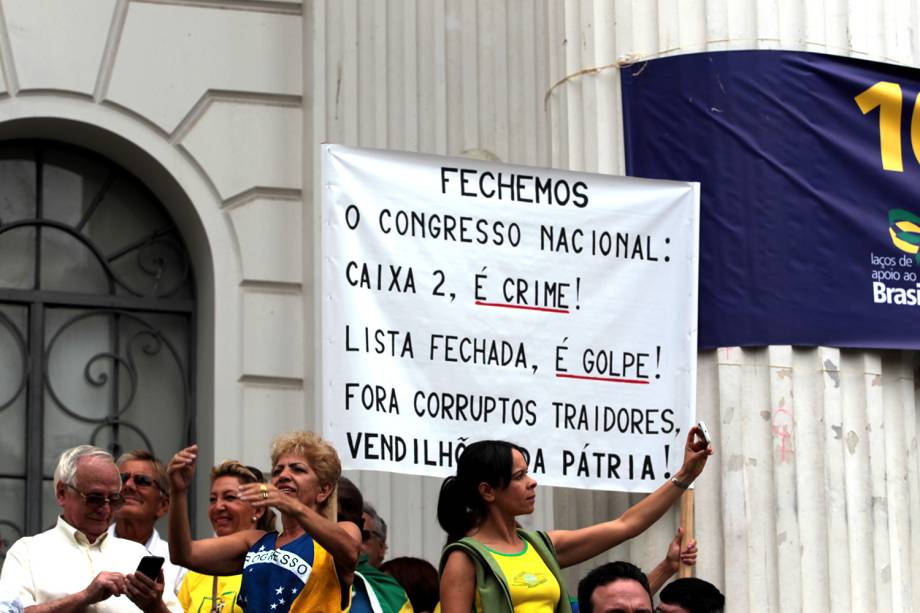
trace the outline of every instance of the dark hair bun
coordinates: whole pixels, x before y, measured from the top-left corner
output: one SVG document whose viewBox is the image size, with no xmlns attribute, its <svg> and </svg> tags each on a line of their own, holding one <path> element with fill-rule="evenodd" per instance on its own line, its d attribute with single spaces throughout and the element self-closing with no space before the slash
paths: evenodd
<svg viewBox="0 0 920 613">
<path fill-rule="evenodd" d="M 518 450 L 527 461 L 529 455 L 525 449 L 507 441 L 488 440 L 475 442 L 464 448 L 457 462 L 457 475 L 448 478 L 443 482 L 439 496 L 437 512 L 440 525 L 448 533 L 448 542 L 452 542 L 464 537 L 471 529 L 478 525 L 487 512 L 486 504 L 479 494 L 479 485 L 484 482 L 495 488 L 503 489 L 510 483 L 513 470 L 513 451 Z"/>
</svg>

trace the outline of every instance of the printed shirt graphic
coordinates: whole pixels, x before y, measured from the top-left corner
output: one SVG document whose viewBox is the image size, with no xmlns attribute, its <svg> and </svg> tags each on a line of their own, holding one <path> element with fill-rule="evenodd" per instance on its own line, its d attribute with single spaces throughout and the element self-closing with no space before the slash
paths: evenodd
<svg viewBox="0 0 920 613">
<path fill-rule="evenodd" d="M 278 549 L 274 548 L 279 534 L 271 532 L 264 535 L 248 552 L 244 563 L 242 583 L 237 603 L 243 610 L 264 613 L 337 613 L 348 608 L 341 606 L 342 595 L 332 556 L 308 535 L 304 535 Z"/>
<path fill-rule="evenodd" d="M 241 575 L 237 575 L 217 577 L 216 604 L 212 598 L 214 576 L 204 575 L 190 570 L 185 576 L 178 593 L 178 598 L 186 613 L 208 613 L 216 608 L 224 613 L 239 613 L 243 610 L 235 604 L 240 587 Z"/>
<path fill-rule="evenodd" d="M 508 585 L 515 613 L 534 613 L 554 610 L 560 597 L 560 586 L 538 553 L 524 540 L 524 547 L 521 552 L 514 554 L 504 554 L 487 547 L 489 551 L 504 575 Z M 477 611 L 483 610 L 477 601 Z"/>
</svg>

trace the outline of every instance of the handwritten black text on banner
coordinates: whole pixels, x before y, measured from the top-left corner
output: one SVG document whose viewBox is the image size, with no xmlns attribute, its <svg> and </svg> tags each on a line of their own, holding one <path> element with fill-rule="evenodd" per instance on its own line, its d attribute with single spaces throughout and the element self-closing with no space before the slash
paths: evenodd
<svg viewBox="0 0 920 613">
<path fill-rule="evenodd" d="M 506 165 L 494 163 L 327 145 L 323 149 L 323 434 L 337 447 L 346 467 L 442 476 L 453 473 L 456 459 L 465 444 L 487 438 L 513 440 L 531 450 L 531 471 L 544 484 L 650 492 L 681 463 L 684 436 L 694 416 L 698 188 L 696 184 L 630 179 Z"/>
</svg>

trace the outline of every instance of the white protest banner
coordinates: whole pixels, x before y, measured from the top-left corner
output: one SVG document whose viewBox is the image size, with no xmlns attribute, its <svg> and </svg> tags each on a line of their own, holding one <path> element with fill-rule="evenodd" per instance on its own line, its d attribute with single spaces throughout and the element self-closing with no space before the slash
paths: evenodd
<svg viewBox="0 0 920 613">
<path fill-rule="evenodd" d="M 481 439 L 508 439 L 529 449 L 531 471 L 542 484 L 640 492 L 651 491 L 680 466 L 685 438 L 695 414 L 697 268 L 699 184 L 594 175 L 462 159 L 325 145 L 322 150 L 322 393 L 324 436 L 338 449 L 344 467 L 436 476 L 452 475 L 462 446 Z"/>
</svg>

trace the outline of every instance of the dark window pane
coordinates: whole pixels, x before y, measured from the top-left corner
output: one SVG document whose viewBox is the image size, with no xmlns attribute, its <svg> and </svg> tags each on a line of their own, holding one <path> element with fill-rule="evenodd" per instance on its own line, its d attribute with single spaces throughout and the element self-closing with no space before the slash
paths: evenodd
<svg viewBox="0 0 920 613">
<path fill-rule="evenodd" d="M 19 289 L 33 289 L 35 285 L 35 238 L 36 232 L 34 227 L 18 227 L 6 231 L 0 234 L 0 287 Z"/>
<path fill-rule="evenodd" d="M 135 293 L 145 296 L 159 296 L 177 298 L 191 298 L 191 291 L 189 261 L 181 244 L 172 231 L 154 236 L 149 236 L 132 245 L 133 249 L 111 262 L 112 268 L 116 275 L 129 289 L 122 286 L 116 287 L 116 293 L 121 294 Z"/>
<path fill-rule="evenodd" d="M 26 412 L 28 359 L 26 344 L 27 330 L 27 307 L 0 304 L 0 472 L 7 474 L 25 475 Z"/>
<path fill-rule="evenodd" d="M 185 431 L 185 419 L 190 408 L 188 394 L 189 319 L 183 316 L 148 313 L 139 313 L 136 318 L 122 317 L 121 322 L 122 355 L 129 356 L 136 368 L 136 384 L 132 391 L 128 384 L 121 387 L 122 404 L 127 403 L 129 391 L 135 395 L 122 417 L 125 421 L 139 428 L 150 440 L 155 452 L 164 460 L 170 458 L 179 448 L 166 442 L 183 440 Z M 143 445 L 135 432 L 122 427 L 120 433 L 122 449 L 133 449 Z"/>
<path fill-rule="evenodd" d="M 0 478 L 0 565 L 9 547 L 20 537 L 24 535 L 24 510 L 22 504 L 24 498 L 25 486 L 25 479 L 16 479 Z"/>
<path fill-rule="evenodd" d="M 15 144 L 5 144 L 0 149 L 0 187 L 2 191 L 0 198 L 0 223 L 8 223 L 14 220 L 32 218 L 36 217 L 36 173 L 35 148 L 29 145 Z"/>
<path fill-rule="evenodd" d="M 113 359 L 115 338 L 114 317 L 105 312 L 67 309 L 47 309 L 46 314 L 46 363 L 44 405 L 45 411 L 44 474 L 52 474 L 58 456 L 63 450 L 89 441 L 97 425 L 114 413 L 114 390 L 123 380 L 130 381 L 125 362 Z"/>
<path fill-rule="evenodd" d="M 57 502 L 53 481 L 50 479 L 43 479 L 41 491 L 42 495 L 41 506 L 41 519 L 39 532 L 49 529 L 55 526 L 58 517 L 61 513 L 61 509 Z"/>
<path fill-rule="evenodd" d="M 40 288 L 46 290 L 101 294 L 110 294 L 108 277 L 100 260 L 90 248 L 70 233 L 51 227 L 43 227 L 41 231 L 41 279 Z"/>
<path fill-rule="evenodd" d="M 21 145 L 7 145 L 0 148 L 0 229 L 13 222 L 34 218 L 36 214 L 36 171 L 35 152 L 33 147 Z M 7 287 L 28 289 L 34 286 L 34 230 L 29 227 L 19 227 L 0 232 L 0 287 Z"/>
<path fill-rule="evenodd" d="M 43 190 L 43 218 L 59 222 L 75 227 L 87 211 L 105 183 L 107 177 L 110 173 L 110 168 L 100 157 L 88 156 L 78 149 L 44 147 L 42 180 Z"/>
<path fill-rule="evenodd" d="M 89 228 L 89 232 L 109 258 L 113 271 L 122 283 L 115 289 L 118 294 L 134 293 L 146 296 L 170 296 L 189 297 L 188 256 L 173 227 L 172 221 L 161 207 L 153 201 L 152 196 L 139 182 L 120 179 L 113 184 L 108 196 L 93 220 L 94 225 Z"/>
</svg>

